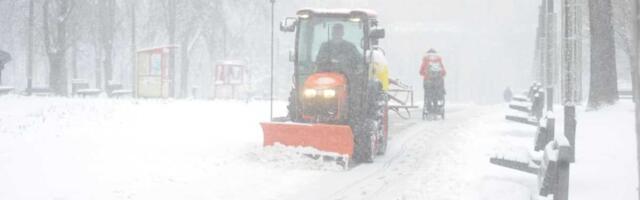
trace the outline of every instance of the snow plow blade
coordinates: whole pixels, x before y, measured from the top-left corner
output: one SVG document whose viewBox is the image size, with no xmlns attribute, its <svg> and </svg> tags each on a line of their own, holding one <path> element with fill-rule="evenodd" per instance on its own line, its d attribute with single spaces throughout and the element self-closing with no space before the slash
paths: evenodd
<svg viewBox="0 0 640 200">
<path fill-rule="evenodd" d="M 350 126 L 342 125 L 316 124 L 288 123 L 282 123 L 275 122 L 271 123 L 261 123 L 264 137 L 264 146 L 272 146 L 278 143 L 286 146 L 295 147 L 311 147 L 321 151 L 336 153 L 342 156 L 352 157 L 354 148 L 354 137 Z"/>
</svg>

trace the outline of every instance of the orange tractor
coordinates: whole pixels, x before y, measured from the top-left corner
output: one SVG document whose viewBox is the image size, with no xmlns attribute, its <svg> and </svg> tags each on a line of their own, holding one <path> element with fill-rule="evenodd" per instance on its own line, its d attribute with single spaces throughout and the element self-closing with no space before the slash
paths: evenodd
<svg viewBox="0 0 640 200">
<path fill-rule="evenodd" d="M 389 86 L 387 63 L 384 53 L 378 45 L 379 40 L 384 38 L 385 30 L 378 27 L 377 13 L 367 10 L 335 10 L 303 9 L 297 12 L 297 17 L 288 18 L 281 23 L 281 32 L 295 32 L 295 53 L 291 53 L 290 59 L 294 64 L 293 88 L 289 97 L 288 116 L 277 122 L 261 123 L 264 133 L 264 146 L 271 146 L 277 144 L 295 147 L 311 147 L 339 158 L 347 164 L 352 160 L 359 162 L 372 162 L 376 156 L 384 154 L 387 148 L 388 128 L 388 98 L 386 90 Z"/>
</svg>

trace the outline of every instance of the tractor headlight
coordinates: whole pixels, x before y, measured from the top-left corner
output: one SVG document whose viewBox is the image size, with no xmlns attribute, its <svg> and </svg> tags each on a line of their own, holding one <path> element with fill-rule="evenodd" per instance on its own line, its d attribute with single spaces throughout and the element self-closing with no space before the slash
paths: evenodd
<svg viewBox="0 0 640 200">
<path fill-rule="evenodd" d="M 323 90 L 323 97 L 328 99 L 333 98 L 336 96 L 336 91 L 333 89 L 325 89 L 327 90 Z"/>
<path fill-rule="evenodd" d="M 309 98 L 313 98 L 317 96 L 317 91 L 314 89 L 305 89 L 303 93 L 304 95 L 304 97 Z"/>
</svg>

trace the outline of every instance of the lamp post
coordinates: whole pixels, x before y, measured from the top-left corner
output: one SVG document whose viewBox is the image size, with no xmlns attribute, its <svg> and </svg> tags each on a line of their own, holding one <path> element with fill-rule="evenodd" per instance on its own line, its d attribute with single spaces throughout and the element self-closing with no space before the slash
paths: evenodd
<svg viewBox="0 0 640 200">
<path fill-rule="evenodd" d="M 271 55 L 270 62 L 271 60 L 270 71 L 270 121 L 273 121 L 273 114 L 274 86 L 274 38 L 275 32 L 274 28 L 275 22 L 275 16 L 274 18 L 275 12 L 274 14 L 275 8 L 275 0 L 270 0 L 271 6 Z"/>
</svg>

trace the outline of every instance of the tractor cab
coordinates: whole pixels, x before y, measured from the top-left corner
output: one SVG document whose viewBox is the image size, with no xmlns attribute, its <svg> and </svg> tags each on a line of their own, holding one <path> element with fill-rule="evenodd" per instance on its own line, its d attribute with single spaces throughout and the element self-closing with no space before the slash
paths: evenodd
<svg viewBox="0 0 640 200">
<path fill-rule="evenodd" d="M 367 66 L 366 53 L 371 53 L 372 48 L 384 37 L 385 33 L 383 29 L 378 28 L 377 14 L 373 11 L 367 10 L 334 10 L 312 9 L 303 9 L 297 12 L 297 17 L 291 17 L 284 20 L 281 24 L 281 31 L 286 32 L 296 32 L 296 40 L 295 53 L 290 54 L 290 60 L 295 64 L 295 80 L 304 80 L 310 75 L 320 71 L 336 71 L 358 75 L 366 71 Z M 299 83 L 296 85 L 301 85 L 304 83 Z"/>
<path fill-rule="evenodd" d="M 294 80 L 295 86 L 291 96 L 297 97 L 293 99 L 299 106 L 297 111 L 288 113 L 294 121 L 332 122 L 339 123 L 349 118 L 350 113 L 345 110 L 348 106 L 352 112 L 361 109 L 354 109 L 357 105 L 348 105 L 359 101 L 360 96 L 365 95 L 369 81 L 375 81 L 375 73 L 372 56 L 377 49 L 378 40 L 382 39 L 385 34 L 384 30 L 378 27 L 377 15 L 374 11 L 366 10 L 336 10 L 314 9 L 302 9 L 297 12 L 297 17 L 291 17 L 284 20 L 281 24 L 281 32 L 295 32 L 295 53 L 290 53 L 290 59 L 294 64 Z M 328 104 L 342 103 L 343 109 Z M 360 91 L 361 95 L 356 94 L 352 91 Z M 344 85 L 335 85 L 341 81 Z"/>
</svg>

